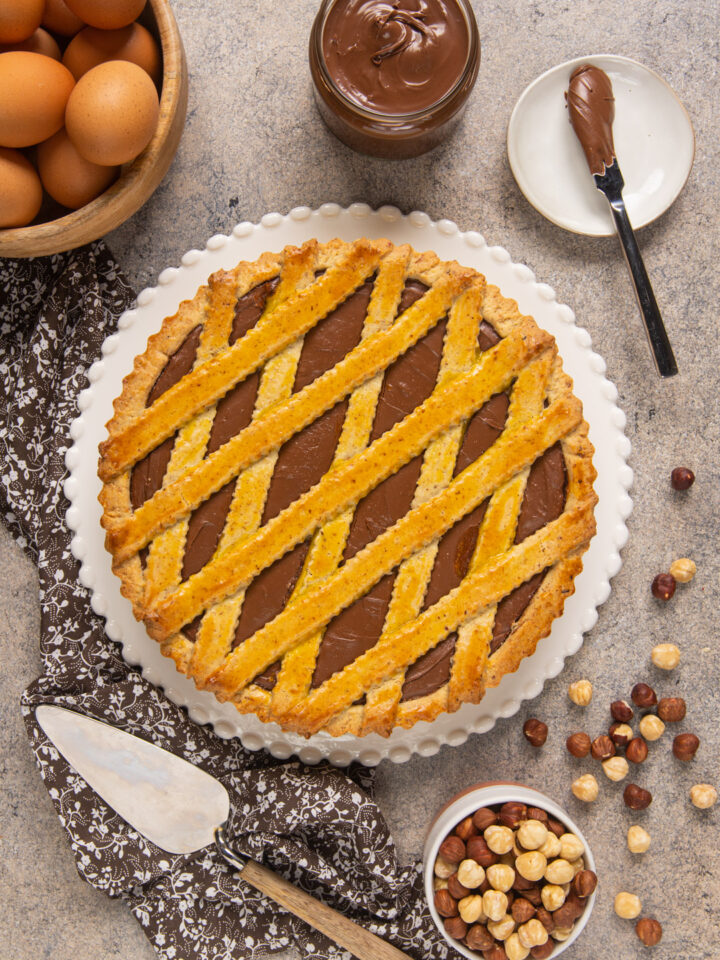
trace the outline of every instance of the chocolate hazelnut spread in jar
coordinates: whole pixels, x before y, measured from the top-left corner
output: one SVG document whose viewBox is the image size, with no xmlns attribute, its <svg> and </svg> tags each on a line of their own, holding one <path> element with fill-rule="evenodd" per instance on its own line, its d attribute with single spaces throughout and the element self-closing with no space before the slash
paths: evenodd
<svg viewBox="0 0 720 960">
<path fill-rule="evenodd" d="M 326 124 L 338 138 L 357 151 L 376 156 L 399 159 L 420 155 L 445 141 L 458 123 L 476 79 L 480 60 L 480 44 L 476 22 L 469 0 L 323 0 L 311 31 L 309 55 L 317 105 Z"/>
</svg>

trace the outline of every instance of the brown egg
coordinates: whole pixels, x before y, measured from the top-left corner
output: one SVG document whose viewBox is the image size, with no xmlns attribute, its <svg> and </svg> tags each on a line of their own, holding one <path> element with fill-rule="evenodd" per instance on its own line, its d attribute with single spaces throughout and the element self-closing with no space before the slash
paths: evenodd
<svg viewBox="0 0 720 960">
<path fill-rule="evenodd" d="M 125 163 L 135 158 L 149 143 L 157 126 L 159 103 L 156 89 L 148 74 L 136 64 L 114 59 L 98 65 L 83 75 L 76 85 L 68 101 L 65 118 L 68 136 L 82 156 L 94 163 L 111 166 Z"/>
<path fill-rule="evenodd" d="M 46 0 L 45 10 L 42 21 L 42 25 L 54 33 L 68 37 L 73 36 L 85 26 L 84 22 L 69 9 L 63 0 Z"/>
<path fill-rule="evenodd" d="M 28 39 L 40 25 L 44 7 L 44 0 L 1 0 L 0 5 L 0 43 L 16 43 Z"/>
<path fill-rule="evenodd" d="M 13 51 L 0 54 L 0 146 L 13 147 L 23 147 L 38 143 L 50 137 L 62 127 L 66 105 L 75 81 L 69 70 L 60 63 L 44 55 L 22 51 Z"/>
<path fill-rule="evenodd" d="M 39 212 L 42 200 L 42 187 L 39 176 L 28 159 L 19 151 L 0 147 L 0 228 L 27 226 Z"/>
<path fill-rule="evenodd" d="M 61 204 L 72 209 L 76 209 L 88 203 L 109 187 L 119 172 L 119 167 L 102 166 L 91 163 L 81 156 L 70 141 L 64 128 L 37 147 L 37 164 L 42 184 L 49 195 Z"/>
<path fill-rule="evenodd" d="M 128 25 L 138 17 L 144 8 L 146 0 L 67 0 L 67 6 L 87 24 L 102 29 L 117 29 Z"/>
<path fill-rule="evenodd" d="M 16 43 L 0 45 L 0 53 L 19 50 L 41 54 L 52 58 L 59 61 L 63 58 L 59 47 L 56 41 L 47 31 L 42 28 L 38 28 L 29 38 L 23 41 Z"/>
<path fill-rule="evenodd" d="M 128 26 L 115 30 L 101 30 L 91 27 L 86 27 L 75 36 L 68 46 L 63 57 L 63 62 L 77 80 L 86 72 L 100 63 L 110 60 L 123 60 L 135 63 L 146 71 L 157 84 L 161 78 L 161 62 L 158 46 L 149 31 L 136 22 Z"/>
</svg>

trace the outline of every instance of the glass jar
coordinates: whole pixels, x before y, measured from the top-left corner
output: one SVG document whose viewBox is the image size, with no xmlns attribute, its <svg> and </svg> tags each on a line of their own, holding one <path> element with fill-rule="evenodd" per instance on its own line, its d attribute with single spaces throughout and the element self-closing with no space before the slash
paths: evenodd
<svg viewBox="0 0 720 960">
<path fill-rule="evenodd" d="M 338 3 L 345 4 L 348 0 L 323 0 L 312 27 L 309 45 L 309 58 L 316 103 L 326 125 L 340 140 L 359 152 L 383 158 L 396 159 L 414 157 L 433 149 L 449 137 L 459 122 L 476 79 L 480 61 L 480 43 L 476 21 L 469 0 L 449 0 L 461 13 L 467 29 L 467 48 L 466 59 L 457 79 L 435 102 L 417 112 L 399 113 L 384 112 L 355 102 L 341 90 L 328 68 L 323 47 L 324 34 L 329 14 Z"/>
</svg>

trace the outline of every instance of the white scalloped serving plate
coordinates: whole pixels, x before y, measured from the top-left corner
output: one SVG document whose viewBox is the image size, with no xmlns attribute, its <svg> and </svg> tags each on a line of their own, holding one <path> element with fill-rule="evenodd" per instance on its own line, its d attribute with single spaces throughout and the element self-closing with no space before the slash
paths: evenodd
<svg viewBox="0 0 720 960">
<path fill-rule="evenodd" d="M 478 232 L 461 233 L 455 223 L 444 219 L 433 223 L 425 213 L 414 212 L 405 217 L 395 207 L 372 208 L 359 202 L 345 209 L 330 203 L 315 210 L 297 206 L 286 216 L 270 212 L 258 224 L 240 223 L 229 238 L 220 234 L 209 238 L 205 250 L 190 250 L 182 259 L 182 266 L 160 272 L 158 286 L 141 291 L 136 307 L 119 318 L 118 332 L 105 339 L 101 357 L 88 370 L 90 386 L 78 396 L 80 415 L 71 425 L 73 444 L 65 456 L 69 474 L 64 490 L 70 502 L 66 521 L 73 532 L 72 553 L 81 562 L 80 581 L 91 590 L 93 611 L 105 617 L 108 637 L 121 643 L 126 661 L 142 668 L 143 675 L 201 724 L 211 724 L 222 738 L 239 737 L 246 749 L 266 748 L 278 759 L 296 755 L 309 764 L 325 758 L 340 766 L 356 759 L 373 766 L 385 758 L 401 763 L 415 754 L 433 756 L 443 744 L 460 745 L 472 734 L 491 730 L 497 718 L 515 715 L 522 701 L 539 695 L 545 680 L 561 673 L 565 657 L 578 651 L 597 618 L 597 608 L 611 594 L 609 581 L 621 567 L 620 550 L 627 540 L 625 521 L 633 506 L 628 494 L 633 475 L 626 461 L 631 447 L 624 434 L 625 416 L 616 404 L 617 388 L 605 378 L 605 361 L 592 351 L 589 333 L 576 325 L 572 309 L 558 303 L 551 287 L 537 282 L 530 268 L 512 262 L 509 253 L 501 247 L 489 247 Z M 215 271 L 313 237 L 325 242 L 337 236 L 349 241 L 363 235 L 411 243 L 417 250 L 432 249 L 443 259 L 453 259 L 479 270 L 556 338 L 566 371 L 572 376 L 590 426 L 590 438 L 596 450 L 597 533 L 584 557 L 584 568 L 562 616 L 531 658 L 526 659 L 515 674 L 509 675 L 477 705 L 464 705 L 457 713 L 442 715 L 431 723 L 419 722 L 410 730 L 395 730 L 387 740 L 377 735 L 332 737 L 321 732 L 308 740 L 237 712 L 231 703 L 220 704 L 210 692 L 197 690 L 192 681 L 180 674 L 134 618 L 130 603 L 122 596 L 106 552 L 97 497 L 101 486 L 96 473 L 98 444 L 106 437 L 105 425 L 112 415 L 112 401 L 121 391 L 123 378 L 132 368 L 134 357 L 144 351 L 148 336 Z"/>
</svg>

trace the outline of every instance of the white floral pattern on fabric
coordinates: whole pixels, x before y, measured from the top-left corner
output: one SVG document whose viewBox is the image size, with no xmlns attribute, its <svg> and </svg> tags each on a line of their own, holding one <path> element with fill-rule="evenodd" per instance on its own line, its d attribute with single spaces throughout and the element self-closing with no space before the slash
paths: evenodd
<svg viewBox="0 0 720 960">
<path fill-rule="evenodd" d="M 126 901 L 158 954 L 163 960 L 260 960 L 291 946 L 315 960 L 347 960 L 348 954 L 242 882 L 210 847 L 189 856 L 170 856 L 147 841 L 107 807 L 61 757 L 36 724 L 34 710 L 40 702 L 61 704 L 150 740 L 196 764 L 221 780 L 231 795 L 232 812 L 227 832 L 239 850 L 266 864 L 415 957 L 443 960 L 450 954 L 425 909 L 419 864 L 401 868 L 384 818 L 371 797 L 372 772 L 356 764 L 347 775 L 327 766 L 308 768 L 296 762 L 279 763 L 267 754 L 245 751 L 238 741 L 225 741 L 197 725 L 124 661 L 90 606 L 88 592 L 78 581 L 78 566 L 69 549 L 71 534 L 65 525 L 64 459 L 78 394 L 87 383 L 86 370 L 134 296 L 104 244 L 97 243 L 75 252 L 36 260 L 0 260 L 0 445 L 4 466 L 0 489 L 0 513 L 13 535 L 37 562 L 40 582 L 42 676 L 25 691 L 21 705 L 40 772 L 67 833 L 80 875 L 95 887 Z"/>
</svg>

